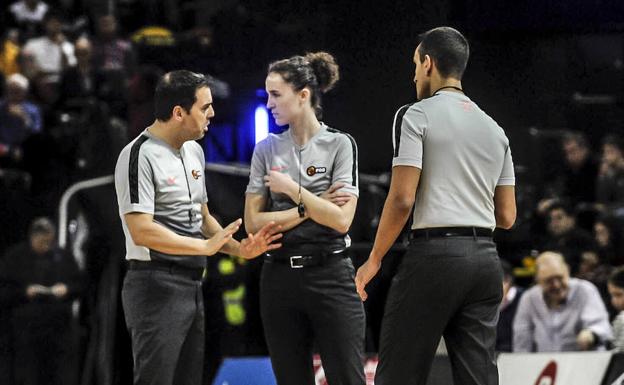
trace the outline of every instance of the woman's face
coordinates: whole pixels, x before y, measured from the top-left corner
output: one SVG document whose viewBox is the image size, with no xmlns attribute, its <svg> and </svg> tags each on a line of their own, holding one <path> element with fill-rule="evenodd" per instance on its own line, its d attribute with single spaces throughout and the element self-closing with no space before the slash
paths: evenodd
<svg viewBox="0 0 624 385">
<path fill-rule="evenodd" d="M 613 283 L 608 283 L 608 291 L 611 298 L 611 302 L 613 306 L 616 310 L 620 311 L 624 310 L 624 288 L 619 287 L 612 284 Z"/>
<path fill-rule="evenodd" d="M 596 222 L 594 226 L 595 239 L 599 246 L 604 247 L 608 246 L 610 239 L 610 235 L 609 230 L 605 224 L 601 222 Z"/>
<path fill-rule="evenodd" d="M 291 84 L 287 83 L 279 73 L 272 72 L 267 75 L 265 84 L 267 95 L 268 93 L 267 107 L 271 112 L 275 120 L 277 125 L 282 126 L 290 124 L 297 119 L 304 113 L 306 105 L 310 103 L 308 102 L 309 92 L 306 88 L 300 91 L 295 91 Z"/>
</svg>

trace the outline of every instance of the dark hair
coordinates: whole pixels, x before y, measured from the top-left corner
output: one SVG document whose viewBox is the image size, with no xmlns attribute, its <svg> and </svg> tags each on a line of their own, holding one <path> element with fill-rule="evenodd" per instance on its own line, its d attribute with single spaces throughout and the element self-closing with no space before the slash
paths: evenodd
<svg viewBox="0 0 624 385">
<path fill-rule="evenodd" d="M 64 17 L 63 13 L 59 10 L 55 8 L 52 8 L 47 11 L 44 15 L 42 20 L 42 24 L 44 24 L 44 25 L 49 21 L 53 19 L 58 21 L 62 23 L 64 22 Z"/>
<path fill-rule="evenodd" d="M 46 217 L 41 217 L 34 219 L 31 223 L 29 227 L 29 237 L 37 234 L 51 234 L 55 233 L 56 228 L 52 221 Z"/>
<path fill-rule="evenodd" d="M 582 133 L 580 132 L 574 131 L 572 132 L 568 132 L 563 135 L 562 142 L 564 144 L 571 141 L 576 143 L 577 144 L 581 147 L 587 149 L 589 149 L 589 143 L 586 136 Z"/>
<path fill-rule="evenodd" d="M 563 211 L 569 216 L 575 216 L 575 213 L 573 209 L 570 204 L 566 201 L 562 200 L 557 200 L 559 201 L 556 201 L 549 207 L 547 211 L 547 212 L 549 216 L 552 211 L 559 209 Z"/>
<path fill-rule="evenodd" d="M 618 135 L 614 134 L 610 134 L 610 135 L 605 136 L 602 141 L 602 145 L 611 145 L 615 147 L 621 152 L 622 152 L 624 156 L 624 141 L 622 137 Z"/>
<path fill-rule="evenodd" d="M 339 67 L 336 63 L 334 57 L 330 54 L 326 52 L 316 52 L 314 53 L 308 53 L 304 56 L 294 56 L 290 58 L 277 61 L 271 63 L 268 68 L 269 73 L 276 73 L 281 75 L 285 82 L 291 84 L 295 91 L 299 91 L 307 87 L 311 90 L 311 103 L 318 118 L 322 118 L 321 94 L 331 90 L 339 78 Z"/>
<path fill-rule="evenodd" d="M 425 55 L 429 55 L 435 64 L 441 76 L 446 78 L 451 77 L 461 79 L 466 68 L 469 57 L 469 44 L 466 38 L 460 32 L 453 28 L 444 26 L 432 29 L 420 35 L 419 59 L 423 63 Z"/>
<path fill-rule="evenodd" d="M 615 286 L 620 288 L 624 288 L 624 266 L 623 266 L 614 270 L 609 277 L 608 282 Z"/>
<path fill-rule="evenodd" d="M 172 111 L 175 106 L 180 106 L 188 113 L 193 105 L 196 101 L 196 91 L 203 87 L 208 87 L 207 81 L 204 75 L 185 70 L 178 70 L 167 73 L 160 78 L 156 87 L 155 94 L 155 117 L 160 121 L 166 122 L 172 117 Z"/>
<path fill-rule="evenodd" d="M 503 275 L 504 279 L 509 279 L 512 283 L 514 280 L 513 272 L 513 268 L 512 266 L 507 260 L 501 259 L 500 260 L 501 266 L 503 271 Z"/>
</svg>

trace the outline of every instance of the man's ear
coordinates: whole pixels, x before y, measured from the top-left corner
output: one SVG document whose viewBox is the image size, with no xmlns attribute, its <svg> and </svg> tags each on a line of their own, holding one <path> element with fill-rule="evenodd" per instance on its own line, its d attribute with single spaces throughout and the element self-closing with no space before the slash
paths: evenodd
<svg viewBox="0 0 624 385">
<path fill-rule="evenodd" d="M 424 70 L 425 68 L 425 73 L 429 76 L 431 76 L 431 72 L 433 68 L 434 64 L 433 60 L 432 59 L 429 55 L 426 54 L 424 58 L 423 65 Z"/>
<path fill-rule="evenodd" d="M 177 105 L 173 108 L 172 113 L 172 118 L 176 120 L 177 121 L 181 121 L 183 117 L 183 114 L 184 112 L 182 107 L 178 105 Z"/>
</svg>

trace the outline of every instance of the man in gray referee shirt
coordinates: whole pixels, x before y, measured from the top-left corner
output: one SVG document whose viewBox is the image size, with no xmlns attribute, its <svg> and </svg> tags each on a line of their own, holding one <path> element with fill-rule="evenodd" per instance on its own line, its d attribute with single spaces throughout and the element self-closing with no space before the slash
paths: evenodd
<svg viewBox="0 0 624 385">
<path fill-rule="evenodd" d="M 509 228 L 514 224 L 516 213 L 514 187 L 515 180 L 509 143 L 503 130 L 462 92 L 461 79 L 469 57 L 468 41 L 457 31 L 447 26 L 425 32 L 414 54 L 416 88 L 419 102 L 400 108 L 395 117 L 392 179 L 373 248 L 367 261 L 357 272 L 356 285 L 362 299 L 366 299 L 365 287 L 378 271 L 383 257 L 397 238 L 414 206 L 411 241 L 388 295 L 380 339 L 379 363 L 375 380 L 375 385 L 406 385 L 425 384 L 441 335 L 446 339 L 455 384 L 499 384 L 494 349 L 498 309 L 502 295 L 502 272 L 492 234 L 494 227 Z"/>
<path fill-rule="evenodd" d="M 204 316 L 201 280 L 207 256 L 220 252 L 251 258 L 281 245 L 271 243 L 282 236 L 273 233 L 275 227 L 271 222 L 239 243 L 231 237 L 238 229 L 241 223 L 240 218 L 223 229 L 208 211 L 204 171 L 204 155 L 201 146 L 193 141 L 203 137 L 214 114 L 211 93 L 204 76 L 187 71 L 174 71 L 164 75 L 158 83 L 155 94 L 155 108 L 156 120 L 138 137 L 126 146 L 120 153 L 115 170 L 115 183 L 120 215 L 126 239 L 126 258 L 129 264 L 122 291 L 122 300 L 126 323 L 131 336 L 134 364 L 134 384 L 167 385 L 202 385 L 204 353 Z"/>
</svg>

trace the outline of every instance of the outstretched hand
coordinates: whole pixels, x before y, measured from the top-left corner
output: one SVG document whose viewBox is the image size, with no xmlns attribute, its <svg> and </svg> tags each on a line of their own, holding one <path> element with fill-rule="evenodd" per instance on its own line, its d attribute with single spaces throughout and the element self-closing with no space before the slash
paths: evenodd
<svg viewBox="0 0 624 385">
<path fill-rule="evenodd" d="M 232 239 L 233 234 L 237 232 L 243 220 L 239 218 L 227 226 L 223 229 L 214 234 L 211 238 L 205 241 L 206 243 L 207 250 L 205 254 L 209 256 L 213 255 L 219 251 L 220 251 L 223 246 Z"/>
<path fill-rule="evenodd" d="M 282 237 L 281 226 L 276 224 L 272 221 L 263 226 L 256 234 L 249 233 L 247 238 L 240 241 L 240 256 L 246 259 L 252 259 L 267 251 L 273 250 L 281 247 L 281 243 L 272 243 Z"/>
</svg>

